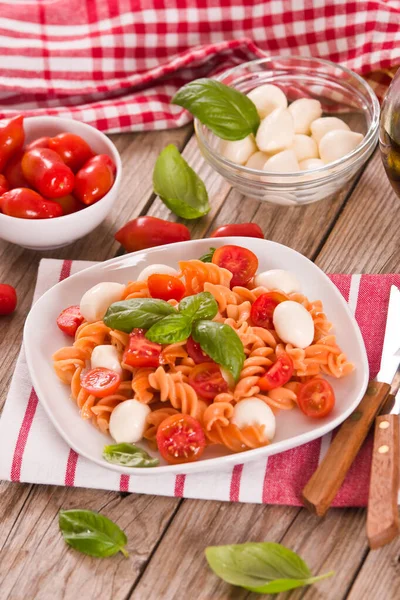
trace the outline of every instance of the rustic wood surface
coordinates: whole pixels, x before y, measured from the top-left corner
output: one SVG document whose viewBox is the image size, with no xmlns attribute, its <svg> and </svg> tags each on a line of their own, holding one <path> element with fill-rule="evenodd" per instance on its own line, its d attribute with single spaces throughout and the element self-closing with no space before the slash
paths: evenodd
<svg viewBox="0 0 400 600">
<path fill-rule="evenodd" d="M 365 509 L 331 509 L 323 520 L 300 508 L 203 501 L 1 482 L 0 490 L 0 599 L 82 599 L 196 600 L 253 599 L 255 595 L 223 583 L 209 570 L 203 556 L 206 545 L 250 541 L 275 541 L 283 543 L 301 554 L 315 574 L 334 569 L 336 576 L 313 587 L 292 591 L 290 599 L 323 600 L 389 600 L 400 597 L 400 539 L 377 551 L 369 551 L 365 530 Z M 207 183 L 213 210 L 204 218 L 189 224 L 193 237 L 202 237 L 218 225 L 230 222 L 255 221 L 261 226 L 267 238 L 286 244 L 308 256 L 327 272 L 398 272 L 400 268 L 400 204 L 386 178 L 377 152 L 358 176 L 337 197 L 299 209 L 275 207 L 242 197 L 207 166 L 198 151 L 191 126 L 175 131 L 111 136 L 122 155 L 124 170 L 121 192 L 114 211 L 93 233 L 71 246 L 55 251 L 43 253 L 32 252 L 0 241 L 0 281 L 6 281 L 17 288 L 19 303 L 17 313 L 0 321 L 0 410 L 3 405 L 20 345 L 23 324 L 31 302 L 39 259 L 43 257 L 102 260 L 112 257 L 120 250 L 112 235 L 124 222 L 143 213 L 170 219 L 175 218 L 152 193 L 151 176 L 156 155 L 168 143 L 175 143 Z M 60 508 L 80 507 L 101 510 L 125 529 L 129 540 L 130 559 L 119 556 L 106 560 L 91 559 L 68 549 L 58 533 L 57 516 Z"/>
</svg>

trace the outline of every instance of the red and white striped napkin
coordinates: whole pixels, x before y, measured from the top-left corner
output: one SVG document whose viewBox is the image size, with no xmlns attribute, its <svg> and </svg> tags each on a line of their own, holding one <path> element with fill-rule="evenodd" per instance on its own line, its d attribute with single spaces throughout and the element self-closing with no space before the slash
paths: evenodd
<svg viewBox="0 0 400 600">
<path fill-rule="evenodd" d="M 209 473 L 189 474 L 173 475 L 168 474 L 159 476 L 120 475 L 90 462 L 72 451 L 55 430 L 43 410 L 30 381 L 23 348 L 22 348 L 0 423 L 0 479 L 23 482 L 83 487 L 179 497 L 273 504 L 301 505 L 300 493 L 329 446 L 331 434 L 292 450 L 264 459 L 242 465 L 238 454 L 238 464 L 233 468 Z M 366 345 L 372 378 L 379 370 L 390 288 L 392 284 L 400 286 L 400 274 L 386 275 L 330 275 L 332 280 L 348 302 L 360 326 Z M 364 506 L 367 502 L 371 452 L 371 438 L 363 447 L 352 467 L 334 503 L 335 506 Z M 34 300 L 59 281 L 94 263 L 43 259 L 40 264 Z"/>
</svg>

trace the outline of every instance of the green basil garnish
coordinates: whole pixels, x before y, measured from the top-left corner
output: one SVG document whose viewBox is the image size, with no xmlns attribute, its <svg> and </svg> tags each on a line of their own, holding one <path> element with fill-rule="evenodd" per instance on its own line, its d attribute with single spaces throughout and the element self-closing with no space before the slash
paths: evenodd
<svg viewBox="0 0 400 600">
<path fill-rule="evenodd" d="M 209 212 L 210 208 L 207 191 L 203 182 L 183 158 L 176 147 L 171 144 L 162 150 L 157 159 L 153 173 L 153 187 L 155 192 L 172 212 L 178 216 L 187 219 L 194 219 L 203 216 Z"/>
<path fill-rule="evenodd" d="M 121 444 L 108 445 L 103 448 L 103 457 L 107 462 L 123 466 L 132 467 L 146 468 L 158 466 L 159 462 L 158 458 L 151 457 L 145 450 L 135 445 L 128 443 L 119 443 Z"/>
<path fill-rule="evenodd" d="M 242 369 L 245 357 L 243 345 L 238 335 L 230 326 L 212 321 L 204 320 L 194 322 L 192 336 L 195 341 L 199 343 L 204 352 L 216 362 L 229 370 L 236 381 L 238 380 Z"/>
<path fill-rule="evenodd" d="M 126 557 L 128 557 L 128 553 L 125 548 L 127 542 L 127 538 L 124 532 L 112 521 L 106 517 L 98 513 L 87 510 L 61 510 L 59 514 L 59 526 L 65 542 L 76 550 L 84 554 L 96 557 L 108 557 L 120 552 Z"/>
<path fill-rule="evenodd" d="M 205 254 L 201 256 L 199 260 L 205 263 L 211 263 L 212 261 L 213 256 L 216 249 L 217 248 L 210 248 L 208 253 L 205 253 Z"/>
<path fill-rule="evenodd" d="M 240 140 L 252 133 L 255 134 L 260 123 L 260 119 L 254 104 L 245 94 L 233 88 L 212 79 L 202 78 L 189 83 L 182 87 L 172 99 L 172 103 L 181 106 L 186 109 L 218 136 L 226 140 Z"/>
<path fill-rule="evenodd" d="M 129 333 L 135 328 L 139 328 L 148 329 L 165 317 L 172 314 L 177 313 L 176 309 L 168 303 L 162 300 L 149 298 L 137 298 L 114 303 L 109 307 L 103 319 L 104 323 L 110 328 Z"/>
<path fill-rule="evenodd" d="M 202 292 L 195 295 L 186 297 L 181 300 L 179 304 L 179 310 L 180 314 L 183 314 L 192 320 L 213 319 L 218 312 L 218 305 L 213 295 L 209 292 Z"/>
<path fill-rule="evenodd" d="M 278 543 L 260 542 L 262 543 L 247 543 L 235 545 L 216 546 L 206 548 L 205 553 L 208 564 L 217 576 L 229 583 L 260 594 L 275 594 L 311 584 L 334 575 L 332 571 L 319 576 L 312 576 L 310 570 L 307 565 L 299 555 Z"/>
<path fill-rule="evenodd" d="M 190 336 L 191 332 L 192 321 L 184 315 L 180 314 L 177 314 L 166 317 L 151 327 L 144 336 L 151 341 L 161 344 L 170 344 L 180 342 L 185 340 Z"/>
</svg>

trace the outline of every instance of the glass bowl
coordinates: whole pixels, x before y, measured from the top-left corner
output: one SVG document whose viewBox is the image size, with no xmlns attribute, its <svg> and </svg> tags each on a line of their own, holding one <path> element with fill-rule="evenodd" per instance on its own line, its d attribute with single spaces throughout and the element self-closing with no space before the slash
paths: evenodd
<svg viewBox="0 0 400 600">
<path fill-rule="evenodd" d="M 236 189 L 244 195 L 255 199 L 281 205 L 302 205 L 318 201 L 336 194 L 356 173 L 372 154 L 378 139 L 379 119 L 379 102 L 371 87 L 359 76 L 346 68 L 326 60 L 293 56 L 284 57 L 278 56 L 244 63 L 221 74 L 216 78 L 223 83 L 246 93 L 259 86 L 267 83 L 277 85 L 287 96 L 289 103 L 297 99 L 307 97 L 321 101 L 324 116 L 336 116 L 347 122 L 351 129 L 364 135 L 362 143 L 351 152 L 326 166 L 310 171 L 290 173 L 277 173 L 253 169 L 233 163 L 222 156 L 218 151 L 219 138 L 196 119 L 195 128 L 199 148 L 206 160 L 219 173 Z"/>
</svg>

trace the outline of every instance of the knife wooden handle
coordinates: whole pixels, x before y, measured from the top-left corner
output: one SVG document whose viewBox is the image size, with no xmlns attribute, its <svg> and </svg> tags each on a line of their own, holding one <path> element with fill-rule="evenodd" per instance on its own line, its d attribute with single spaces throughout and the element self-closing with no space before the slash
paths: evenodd
<svg viewBox="0 0 400 600">
<path fill-rule="evenodd" d="M 319 466 L 303 490 L 302 496 L 305 506 L 312 512 L 320 516 L 324 516 L 342 484 L 348 471 L 369 431 L 374 419 L 387 399 L 391 387 L 385 383 L 371 381 L 363 398 L 357 408 L 341 425 Z"/>
<path fill-rule="evenodd" d="M 399 482 L 399 416 L 391 414 L 377 417 L 375 424 L 375 430 L 367 517 L 367 536 L 371 550 L 380 547 L 392 541 L 399 533 L 399 519 L 397 502 Z"/>
</svg>

